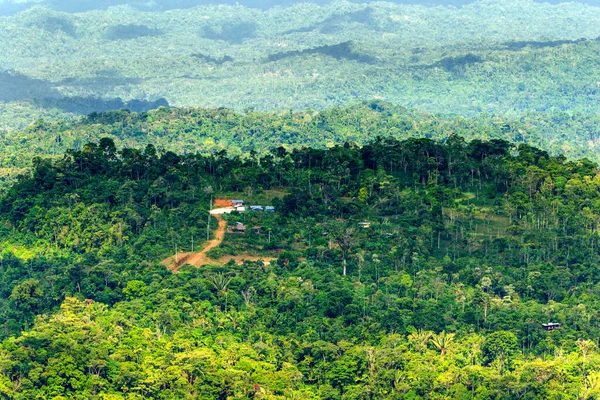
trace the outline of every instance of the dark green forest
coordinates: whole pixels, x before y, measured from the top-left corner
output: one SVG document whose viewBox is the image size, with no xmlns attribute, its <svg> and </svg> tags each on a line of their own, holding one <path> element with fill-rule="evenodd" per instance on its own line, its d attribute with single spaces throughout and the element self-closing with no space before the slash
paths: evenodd
<svg viewBox="0 0 600 400">
<path fill-rule="evenodd" d="M 120 147 L 143 147 L 151 142 L 160 151 L 212 154 L 227 148 L 229 154 L 243 155 L 251 151 L 263 154 L 274 146 L 327 148 L 350 140 L 363 145 L 378 136 L 402 140 L 412 137 L 445 138 L 449 132 L 471 139 L 501 139 L 541 148 L 553 155 L 563 154 L 570 159 L 588 158 L 598 162 L 598 131 L 600 25 L 597 20 L 599 8 L 591 4 L 574 3 L 552 4 L 519 0 L 479 0 L 463 6 L 334 1 L 325 4 L 299 3 L 284 7 L 260 9 L 237 5 L 206 5 L 175 9 L 150 13 L 137 5 L 111 7 L 105 10 L 66 13 L 43 7 L 32 7 L 15 15 L 0 17 L 0 47 L 5 50 L 0 61 L 0 179 L 9 181 L 29 167 L 33 156 L 58 156 L 69 148 L 80 150 L 84 144 L 108 136 Z M 101 112 L 124 109 L 113 114 Z"/>
<path fill-rule="evenodd" d="M 154 111 L 135 113 L 126 110 L 91 114 L 75 122 L 39 120 L 26 129 L 8 133 L 0 138 L 0 173 L 2 181 L 10 181 L 31 165 L 31 159 L 36 156 L 60 157 L 67 148 L 81 150 L 86 143 L 105 137 L 112 139 L 118 147 L 144 147 L 150 143 L 160 151 L 172 151 L 179 154 L 199 153 L 209 156 L 226 150 L 229 155 L 244 156 L 253 152 L 262 156 L 274 147 L 282 146 L 290 150 L 304 146 L 323 149 L 349 141 L 362 145 L 368 143 L 376 137 L 399 139 L 422 138 L 445 140 L 450 133 L 468 139 L 500 139 L 546 149 L 552 155 L 564 155 L 570 159 L 586 158 L 599 162 L 597 147 L 600 139 L 600 119 L 597 114 L 543 113 L 531 112 L 521 117 L 497 116 L 484 114 L 470 118 L 424 113 L 380 101 L 366 101 L 352 106 L 333 108 L 321 111 L 236 112 L 228 109 L 178 109 L 160 108 Z"/>
<path fill-rule="evenodd" d="M 242 157 L 221 151 L 211 155 L 158 151 L 151 143 L 144 148 L 119 148 L 107 137 L 52 159 L 34 158 L 32 172 L 21 176 L 0 200 L 2 255 L 0 266 L 1 298 L 0 395 L 8 399 L 276 398 L 355 399 L 594 399 L 600 394 L 600 366 L 598 313 L 600 193 L 600 169 L 589 160 L 571 161 L 530 146 L 497 139 L 468 141 L 452 134 L 443 140 L 378 138 L 361 146 L 351 142 L 329 148 L 276 148 Z M 211 198 L 245 198 L 248 203 L 265 202 L 265 193 L 280 193 L 268 198 L 276 213 L 250 212 L 225 216 L 228 222 L 263 226 L 263 233 L 227 234 L 218 254 L 278 252 L 277 260 L 268 264 L 259 261 L 198 268 L 183 266 L 173 274 L 158 262 L 176 251 L 189 251 L 193 238 L 200 248 Z M 561 329 L 549 332 L 541 328 L 545 322 L 561 323 Z"/>
</svg>

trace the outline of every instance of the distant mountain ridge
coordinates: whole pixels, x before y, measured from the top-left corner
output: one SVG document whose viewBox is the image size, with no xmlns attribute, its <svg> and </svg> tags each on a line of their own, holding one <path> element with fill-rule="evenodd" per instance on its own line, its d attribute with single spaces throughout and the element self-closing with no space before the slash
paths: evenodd
<svg viewBox="0 0 600 400">
<path fill-rule="evenodd" d="M 338 1 L 320 5 L 306 3 L 263 10 L 239 6 L 207 6 L 163 12 L 148 12 L 121 5 L 107 10 L 70 14 L 38 6 L 11 17 L 0 18 L 0 48 L 4 49 L 0 66 L 0 96 L 0 130 L 21 130 L 40 118 L 55 120 L 119 108 L 142 111 L 160 106 L 226 108 L 237 110 L 319 110 L 378 99 L 424 112 L 474 117 L 482 113 L 518 117 L 533 113 L 552 113 L 594 114 L 600 111 L 597 56 L 600 46 L 599 8 L 579 3 L 567 3 L 556 6 L 521 0 L 482 0 L 463 7 L 425 7 L 387 2 L 358 3 Z"/>
<path fill-rule="evenodd" d="M 151 2 L 124 0 L 107 0 L 100 2 L 93 0 L 47 0 L 25 1 L 5 0 L 0 2 L 0 16 L 15 14 L 36 5 L 44 5 L 58 11 L 71 12 L 82 12 L 106 8 L 118 5 L 129 4 L 141 10 L 154 11 L 160 11 L 189 8 L 198 6 L 218 4 L 227 4 L 232 5 L 237 4 L 252 8 L 267 9 L 277 6 L 287 6 L 298 3 L 310 3 L 325 4 L 331 0 L 241 0 L 237 1 L 231 0 L 159 0 Z M 477 0 L 385 0 L 390 3 L 407 4 L 416 4 L 428 6 L 446 5 L 459 6 L 472 3 Z M 600 0 L 573 0 L 576 2 L 598 6 L 600 5 Z M 535 2 L 557 4 L 567 2 L 563 0 L 535 0 Z M 349 0 L 355 3 L 369 3 L 379 0 Z"/>
</svg>

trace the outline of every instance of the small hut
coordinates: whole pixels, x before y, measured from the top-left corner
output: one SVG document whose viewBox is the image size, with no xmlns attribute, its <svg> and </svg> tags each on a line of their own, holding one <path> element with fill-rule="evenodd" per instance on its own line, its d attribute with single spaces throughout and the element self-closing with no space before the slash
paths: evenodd
<svg viewBox="0 0 600 400">
<path fill-rule="evenodd" d="M 547 331 L 552 331 L 556 330 L 560 328 L 560 324 L 558 323 L 544 323 L 546 324 L 542 324 L 543 329 Z"/>
<path fill-rule="evenodd" d="M 229 227 L 229 232 L 232 233 L 245 233 L 245 231 L 246 229 L 244 224 L 240 222 L 238 222 L 233 225 Z"/>
</svg>

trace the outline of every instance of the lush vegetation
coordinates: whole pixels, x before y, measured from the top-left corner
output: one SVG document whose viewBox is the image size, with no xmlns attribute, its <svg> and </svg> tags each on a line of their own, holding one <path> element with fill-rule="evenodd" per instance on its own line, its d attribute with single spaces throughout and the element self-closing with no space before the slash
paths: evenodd
<svg viewBox="0 0 600 400">
<path fill-rule="evenodd" d="M 597 22 L 598 8 L 578 3 L 555 5 L 518 0 L 512 1 L 484 0 L 458 8 L 449 6 L 429 7 L 380 2 L 359 4 L 339 0 L 326 5 L 300 4 L 261 11 L 241 6 L 208 6 L 157 13 L 121 6 L 102 11 L 69 14 L 36 7 L 14 16 L 0 18 L 0 47 L 5 50 L 0 65 L 0 129 L 22 128 L 41 116 L 54 119 L 57 113 L 67 116 L 127 106 L 135 99 L 143 110 L 150 109 L 160 98 L 177 107 L 226 107 L 237 110 L 322 109 L 376 98 L 421 111 L 467 115 L 510 113 L 519 116 L 527 112 L 558 112 L 592 114 L 598 113 L 598 62 L 600 27 Z"/>
<path fill-rule="evenodd" d="M 227 149 L 228 154 L 240 156 L 253 152 L 263 155 L 273 147 L 282 146 L 291 149 L 300 147 L 325 148 L 349 141 L 364 145 L 377 137 L 403 139 L 415 137 L 443 140 L 451 133 L 469 139 L 502 139 L 517 143 L 525 143 L 546 149 L 553 155 L 563 154 L 572 159 L 587 157 L 598 162 L 597 149 L 600 121 L 597 115 L 558 113 L 530 113 L 521 117 L 481 115 L 473 118 L 453 117 L 420 113 L 379 101 L 369 101 L 357 105 L 314 112 L 309 110 L 302 112 L 252 112 L 240 113 L 225 109 L 172 109 L 162 108 L 154 111 L 138 113 L 123 111 L 96 113 L 72 122 L 52 122 L 40 120 L 25 130 L 7 133 L 0 141 L 0 165 L 3 179 L 9 181 L 30 165 L 31 158 L 37 155 L 59 156 L 68 148 L 81 149 L 84 144 L 100 137 L 110 137 L 120 147 L 143 147 L 150 143 L 160 151 L 172 151 L 178 153 L 197 153 L 212 155 Z"/>
<path fill-rule="evenodd" d="M 153 147 L 118 150 L 110 138 L 80 147 L 53 161 L 37 158 L 31 174 L 22 177 L 0 200 L 2 253 L 0 307 L 4 327 L 0 349 L 0 396 L 13 399 L 227 398 L 414 399 L 591 399 L 599 396 L 600 364 L 598 315 L 600 192 L 600 169 L 589 161 L 570 161 L 526 145 L 513 145 L 501 140 L 467 142 L 455 135 L 440 143 L 429 139 L 380 139 L 361 147 L 351 143 L 326 149 L 300 148 L 290 151 L 280 148 L 243 157 L 159 152 Z M 201 268 L 183 267 L 173 275 L 157 262 L 178 250 L 190 250 L 192 236 L 204 236 L 210 199 L 225 195 L 258 202 L 266 192 L 277 213 L 248 213 L 228 216 L 228 221 L 262 226 L 262 233 L 228 234 L 219 252 L 280 253 L 278 261 L 268 266 L 260 262 Z M 562 323 L 561 330 L 546 333 L 540 324 L 551 321 Z"/>
<path fill-rule="evenodd" d="M 185 7 L 191 3 L 183 0 L 168 5 L 162 1 L 70 14 L 37 7 L 0 20 L 0 293 L 0 398 L 5 399 L 458 399 L 600 399 L 600 191 L 598 54 L 600 50 L 598 8 L 578 3 L 554 5 L 525 1 L 481 0 L 461 8 L 339 1 L 260 10 L 239 6 L 207 6 L 156 13 L 139 9 Z M 275 208 L 275 212 L 235 212 L 216 218 L 209 215 L 213 200 L 236 199 Z M 88 10 L 91 1 L 39 3 Z M 545 331 L 542 323 L 560 323 L 560 330 Z M 184 264 L 200 258 L 205 265 L 199 268 Z M 29 7 L 25 2 L 8 2 L 15 7 Z"/>
</svg>

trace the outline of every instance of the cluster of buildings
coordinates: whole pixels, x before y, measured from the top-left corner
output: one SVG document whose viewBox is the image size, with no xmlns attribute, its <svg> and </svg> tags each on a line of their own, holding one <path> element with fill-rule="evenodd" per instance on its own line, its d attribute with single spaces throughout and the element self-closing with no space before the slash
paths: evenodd
<svg viewBox="0 0 600 400">
<path fill-rule="evenodd" d="M 228 233 L 241 234 L 247 233 L 246 232 L 246 225 L 241 222 L 237 222 L 228 226 Z M 260 226 L 255 226 L 251 228 L 251 229 L 254 234 L 259 235 L 262 233 L 262 229 L 264 229 Z"/>
<path fill-rule="evenodd" d="M 243 212 L 249 211 L 258 212 L 268 212 L 275 213 L 275 207 L 271 206 L 253 205 L 247 206 L 243 200 L 231 200 L 228 209 L 232 211 Z M 235 233 L 242 234 L 246 232 L 246 226 L 241 222 L 237 222 L 229 225 L 228 230 L 229 233 Z M 258 235 L 262 233 L 262 226 L 255 226 L 251 228 L 254 233 Z"/>
<path fill-rule="evenodd" d="M 248 210 L 252 211 L 275 212 L 275 208 L 271 206 L 266 206 L 256 205 L 246 206 L 244 201 L 242 200 L 232 200 L 231 205 L 234 209 L 236 211 L 240 212 L 244 212 Z"/>
</svg>

